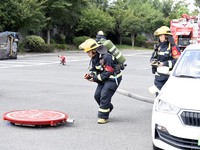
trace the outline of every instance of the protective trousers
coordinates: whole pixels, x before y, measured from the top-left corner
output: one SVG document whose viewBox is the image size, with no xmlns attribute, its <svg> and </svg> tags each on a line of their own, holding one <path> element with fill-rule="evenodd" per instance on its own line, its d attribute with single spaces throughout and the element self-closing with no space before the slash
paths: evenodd
<svg viewBox="0 0 200 150">
<path fill-rule="evenodd" d="M 155 75 L 154 84 L 160 91 L 163 86 L 167 81 L 169 77 L 168 75 Z M 158 94 L 157 92 L 156 97 Z"/>
<path fill-rule="evenodd" d="M 112 109 L 113 109 L 113 104 L 112 106 L 111 99 L 112 97 L 116 91 L 121 80 L 117 80 L 119 81 L 118 84 L 119 82 L 118 86 L 115 81 L 107 81 L 103 83 L 99 83 L 96 89 L 94 97 L 99 106 L 98 117 L 99 118 L 103 119 L 107 119 L 109 118 L 109 114 Z"/>
</svg>

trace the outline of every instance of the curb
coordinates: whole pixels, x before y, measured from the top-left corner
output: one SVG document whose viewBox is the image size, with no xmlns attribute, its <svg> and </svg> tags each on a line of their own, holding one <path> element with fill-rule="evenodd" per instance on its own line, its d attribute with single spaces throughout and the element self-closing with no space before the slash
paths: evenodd
<svg viewBox="0 0 200 150">
<path fill-rule="evenodd" d="M 131 93 L 121 89 L 117 89 L 117 91 L 116 92 L 125 96 L 127 96 L 134 99 L 148 103 L 154 104 L 153 103 L 155 102 L 153 101 L 155 100 L 151 99 L 141 96 Z"/>
</svg>

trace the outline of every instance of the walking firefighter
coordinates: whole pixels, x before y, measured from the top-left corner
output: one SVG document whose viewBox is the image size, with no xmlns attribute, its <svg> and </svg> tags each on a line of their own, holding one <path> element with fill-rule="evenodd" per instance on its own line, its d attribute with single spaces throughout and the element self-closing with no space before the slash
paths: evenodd
<svg viewBox="0 0 200 150">
<path fill-rule="evenodd" d="M 109 53 L 107 48 L 103 45 L 98 44 L 94 39 L 88 39 L 80 45 L 79 48 L 86 52 L 91 59 L 90 63 L 91 65 L 90 73 L 86 73 L 84 77 L 86 79 L 89 81 L 95 82 L 97 83 L 97 87 L 95 92 L 94 97 L 99 107 L 98 112 L 98 118 L 97 123 L 102 124 L 104 124 L 108 122 L 110 112 L 113 110 L 113 105 L 111 102 L 112 97 L 115 93 L 122 79 L 122 75 L 121 70 L 119 64 L 113 55 Z"/>
</svg>

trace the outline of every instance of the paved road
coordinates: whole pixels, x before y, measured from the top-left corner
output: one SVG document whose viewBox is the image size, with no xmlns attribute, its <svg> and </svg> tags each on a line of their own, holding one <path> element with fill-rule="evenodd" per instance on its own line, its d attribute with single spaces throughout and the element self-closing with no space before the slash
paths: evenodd
<svg viewBox="0 0 200 150">
<path fill-rule="evenodd" d="M 73 150 L 108 150 L 112 149 L 121 150 L 133 149 L 140 150 L 150 150 L 152 146 L 151 141 L 151 118 L 152 104 L 143 102 L 123 95 L 119 92 L 114 95 L 113 102 L 115 108 L 111 114 L 109 123 L 105 125 L 100 125 L 96 123 L 97 119 L 97 106 L 93 98 L 93 94 L 96 87 L 96 83 L 91 83 L 84 80 L 83 76 L 87 69 L 89 63 L 89 59 L 85 54 L 81 53 L 68 52 L 63 54 L 67 56 L 67 65 L 63 66 L 59 64 L 58 53 L 39 55 L 20 55 L 17 60 L 8 60 L 0 61 L 0 72 L 1 70 L 0 87 L 0 114 L 2 115 L 6 112 L 13 110 L 32 109 L 46 109 L 62 111 L 69 114 L 69 116 L 75 120 L 75 124 L 64 124 L 57 127 L 39 128 L 20 127 L 11 125 L 6 121 L 0 122 L 1 142 L 0 149 L 5 150 L 15 149 L 16 150 L 62 150 L 66 149 Z M 149 65 L 150 51 L 129 51 L 127 50 L 122 52 L 126 55 L 128 67 L 123 72 L 123 80 L 120 86 L 120 90 L 124 90 L 129 93 L 135 94 L 149 99 L 153 99 L 155 95 L 149 95 L 147 88 L 153 84 L 153 77 Z"/>
</svg>

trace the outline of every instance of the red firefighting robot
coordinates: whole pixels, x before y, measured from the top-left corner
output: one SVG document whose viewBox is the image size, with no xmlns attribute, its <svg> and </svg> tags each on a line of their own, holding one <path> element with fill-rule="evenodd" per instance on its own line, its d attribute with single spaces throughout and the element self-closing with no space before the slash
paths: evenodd
<svg viewBox="0 0 200 150">
<path fill-rule="evenodd" d="M 61 55 L 58 55 L 58 56 L 60 59 L 60 64 L 65 65 L 66 63 L 66 57 Z"/>
</svg>

